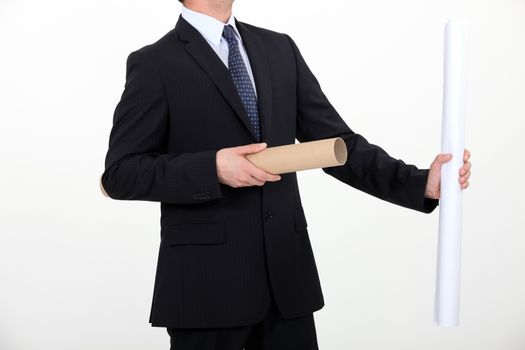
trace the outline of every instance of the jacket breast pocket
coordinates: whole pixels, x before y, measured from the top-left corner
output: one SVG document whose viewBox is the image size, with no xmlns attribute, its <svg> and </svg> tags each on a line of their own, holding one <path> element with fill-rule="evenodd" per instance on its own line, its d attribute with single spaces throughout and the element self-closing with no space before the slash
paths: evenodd
<svg viewBox="0 0 525 350">
<path fill-rule="evenodd" d="M 221 244 L 226 242 L 226 223 L 223 221 L 186 221 L 182 222 L 168 224 L 165 228 L 162 241 L 165 246 L 170 246 L 194 244 Z"/>
</svg>

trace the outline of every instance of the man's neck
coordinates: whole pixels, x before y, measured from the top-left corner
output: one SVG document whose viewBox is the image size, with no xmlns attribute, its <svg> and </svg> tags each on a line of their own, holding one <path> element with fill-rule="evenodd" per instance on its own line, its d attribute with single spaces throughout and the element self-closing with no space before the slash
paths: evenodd
<svg viewBox="0 0 525 350">
<path fill-rule="evenodd" d="M 223 23 L 227 23 L 232 13 L 232 3 L 228 1 L 209 1 L 185 0 L 183 5 L 189 9 L 215 18 Z"/>
</svg>

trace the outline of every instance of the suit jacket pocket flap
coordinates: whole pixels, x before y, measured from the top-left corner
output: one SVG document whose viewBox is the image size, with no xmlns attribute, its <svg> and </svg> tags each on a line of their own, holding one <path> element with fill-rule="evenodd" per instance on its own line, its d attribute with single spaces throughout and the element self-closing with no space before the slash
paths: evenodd
<svg viewBox="0 0 525 350">
<path fill-rule="evenodd" d="M 195 221 L 193 222 L 183 222 L 170 224 L 167 226 L 165 234 L 163 238 L 165 244 L 169 246 L 187 244 L 215 244 L 224 243 L 226 240 L 226 231 L 225 222 L 219 221 Z"/>
</svg>

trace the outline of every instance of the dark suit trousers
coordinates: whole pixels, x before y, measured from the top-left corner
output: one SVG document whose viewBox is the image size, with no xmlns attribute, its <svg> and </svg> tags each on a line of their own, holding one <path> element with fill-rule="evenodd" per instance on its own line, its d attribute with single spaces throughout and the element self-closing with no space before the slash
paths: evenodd
<svg viewBox="0 0 525 350">
<path fill-rule="evenodd" d="M 253 325 L 230 328 L 204 328 L 186 329 L 166 328 L 170 336 L 171 350 L 287 350 L 319 350 L 318 345 L 313 313 L 303 316 L 286 320 L 281 317 L 272 295 L 272 301 L 264 318 L 259 322 Z"/>
</svg>

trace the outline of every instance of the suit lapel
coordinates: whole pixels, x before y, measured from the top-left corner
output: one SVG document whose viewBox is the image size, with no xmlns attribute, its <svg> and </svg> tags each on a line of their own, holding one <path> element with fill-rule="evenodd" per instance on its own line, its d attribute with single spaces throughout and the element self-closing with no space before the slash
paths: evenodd
<svg viewBox="0 0 525 350">
<path fill-rule="evenodd" d="M 257 137 L 252 127 L 228 68 L 223 63 L 201 34 L 180 15 L 175 28 L 178 33 L 181 40 L 187 42 L 186 47 L 187 52 L 191 55 L 215 84 L 223 96 L 233 109 L 236 115 L 243 124 L 256 143 Z M 236 25 L 243 40 L 243 44 L 249 58 L 256 86 L 259 110 L 259 116 L 261 132 L 261 142 L 268 142 L 269 138 L 271 105 L 271 86 L 269 66 L 259 38 L 250 31 L 241 23 L 236 20 Z"/>
<path fill-rule="evenodd" d="M 180 15 L 175 28 L 182 40 L 187 42 L 186 47 L 187 52 L 192 56 L 214 83 L 226 100 L 234 110 L 237 116 L 251 135 L 253 139 L 257 139 L 255 133 L 252 129 L 248 117 L 229 71 L 217 55 L 198 31 L 193 27 Z"/>
</svg>

